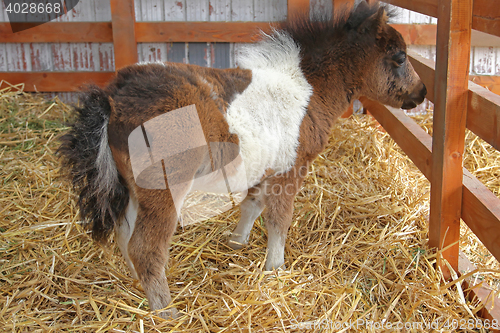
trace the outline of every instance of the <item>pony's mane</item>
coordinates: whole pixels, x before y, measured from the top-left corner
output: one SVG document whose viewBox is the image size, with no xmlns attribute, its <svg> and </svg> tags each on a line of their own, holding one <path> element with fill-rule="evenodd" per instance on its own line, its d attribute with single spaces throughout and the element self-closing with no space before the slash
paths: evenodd
<svg viewBox="0 0 500 333">
<path fill-rule="evenodd" d="M 313 53 L 315 48 L 328 46 L 335 36 L 341 36 L 350 30 L 358 28 L 365 20 L 374 14 L 382 7 L 389 18 L 394 17 L 396 12 L 376 3 L 372 5 L 362 1 L 358 6 L 349 10 L 341 10 L 329 16 L 325 15 L 319 15 L 311 17 L 303 15 L 294 16 L 274 27 L 270 34 L 261 33 L 261 40 L 254 44 L 243 47 L 237 55 L 237 62 L 240 67 L 248 69 L 269 68 L 293 73 L 298 69 L 301 61 L 301 52 L 305 50 Z"/>
<path fill-rule="evenodd" d="M 381 5 L 377 3 L 369 4 L 363 1 L 355 7 L 350 9 L 341 9 L 331 15 L 320 14 L 309 17 L 309 15 L 299 15 L 292 17 L 281 23 L 277 30 L 287 34 L 301 47 L 306 47 L 309 45 L 320 45 L 327 40 L 331 40 L 331 37 L 340 36 L 350 30 L 356 29 L 367 19 L 378 11 L 382 6 L 388 18 L 396 16 L 395 10 Z"/>
</svg>

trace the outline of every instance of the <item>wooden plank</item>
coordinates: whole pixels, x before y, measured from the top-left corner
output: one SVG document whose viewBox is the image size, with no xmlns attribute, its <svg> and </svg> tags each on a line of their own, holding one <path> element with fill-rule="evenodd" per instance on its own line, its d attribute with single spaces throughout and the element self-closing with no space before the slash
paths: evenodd
<svg viewBox="0 0 500 333">
<path fill-rule="evenodd" d="M 219 22 L 136 22 L 136 42 L 155 42 L 176 41 L 209 42 L 213 41 L 226 42 L 252 42 L 258 29 L 269 30 L 269 23 L 259 22 L 254 23 L 248 22 Z M 11 32 L 9 23 L 0 23 L 0 43 L 63 42 L 113 42 L 112 26 L 111 22 L 50 22 L 15 34 Z M 435 45 L 436 25 L 430 24 L 392 24 L 403 36 L 408 45 Z M 169 36 L 172 31 L 173 37 Z"/>
<path fill-rule="evenodd" d="M 310 0 L 288 0 L 287 7 L 287 18 L 291 18 L 299 16 L 304 16 L 308 17 L 309 16 L 310 8 Z"/>
<path fill-rule="evenodd" d="M 464 148 L 468 92 L 467 94 L 470 50 L 472 0 L 438 0 L 437 59 L 435 78 L 435 108 L 433 118 L 433 135 L 430 212 L 429 231 L 429 246 L 441 249 L 448 247 L 438 258 L 438 262 L 446 279 L 451 277 L 448 268 L 441 262 L 441 258 L 446 259 L 454 269 L 458 271 L 458 256 L 459 246 L 463 172 L 462 159 Z"/>
<path fill-rule="evenodd" d="M 427 15 L 435 17 L 438 17 L 438 1 L 434 0 L 391 0 L 386 3 L 404 8 Z"/>
<path fill-rule="evenodd" d="M 363 96 L 360 100 L 365 108 L 368 110 L 390 135 L 428 179 L 430 179 L 432 164 L 432 158 L 431 154 L 432 148 L 432 139 L 429 134 L 424 131 L 416 122 L 405 114 L 403 110 L 390 107 L 371 100 Z"/>
<path fill-rule="evenodd" d="M 471 46 L 480 47 L 492 47 L 499 48 L 500 46 L 500 37 L 499 37 L 495 35 L 485 33 L 481 31 L 475 30 L 473 28 L 471 38 Z"/>
<path fill-rule="evenodd" d="M 436 25 L 432 24 L 392 24 L 391 26 L 401 33 L 407 45 L 436 45 Z"/>
<path fill-rule="evenodd" d="M 483 307 L 478 313 L 479 317 L 489 320 L 490 327 L 494 319 L 498 326 L 500 322 L 500 307 L 497 305 L 500 304 L 500 300 L 496 295 L 496 290 L 482 281 L 477 284 L 473 276 L 464 279 L 464 289 L 468 290 L 470 300 L 474 302 L 474 298 L 480 301 Z M 459 252 L 459 274 L 462 276 L 468 273 L 476 270 L 476 268 L 462 251 Z M 488 332 L 499 332 L 499 329 L 489 329 Z"/>
<path fill-rule="evenodd" d="M 425 84 L 427 89 L 427 93 L 426 98 L 434 103 L 435 71 L 435 64 L 433 60 L 428 59 L 424 58 L 417 54 L 413 52 L 409 51 L 408 53 L 409 59 L 416 72 L 418 73 L 421 79 Z"/>
<path fill-rule="evenodd" d="M 111 0 L 110 5 L 111 5 L 112 19 L 113 37 L 115 60 L 115 70 L 137 62 L 138 58 L 137 49 L 137 45 L 135 33 L 135 25 L 134 2 L 133 0 Z"/>
<path fill-rule="evenodd" d="M 498 36 L 500 36 L 500 7 L 497 2 L 489 0 L 474 0 L 472 15 L 472 28 L 481 31 Z M 432 0 L 391 0 L 387 3 L 427 15 L 437 17 L 438 11 L 438 1 Z"/>
<path fill-rule="evenodd" d="M 495 94 L 500 95 L 500 76 L 479 75 L 475 75 L 473 76 L 469 76 L 469 80 L 476 84 L 481 86 L 485 88 L 489 91 Z M 469 88 L 470 90 L 470 85 Z"/>
<path fill-rule="evenodd" d="M 20 31 L 13 34 L 9 23 L 0 23 L 0 43 L 21 43 L 44 42 L 48 43 L 57 42 L 113 42 L 111 22 L 49 22 L 44 24 L 33 27 L 28 30 Z M 22 23 L 28 26 L 33 24 L 29 23 Z"/>
<path fill-rule="evenodd" d="M 0 72 L 0 78 L 12 84 L 24 83 L 25 87 L 24 91 L 33 92 L 71 92 L 78 91 L 81 86 L 88 83 L 94 83 L 100 86 L 103 86 L 114 77 L 115 72 Z"/>
<path fill-rule="evenodd" d="M 270 31 L 270 27 L 269 23 L 261 22 L 154 22 L 136 22 L 136 36 L 138 42 L 251 42 L 256 40 L 259 30 Z"/>
<path fill-rule="evenodd" d="M 500 199 L 494 195 L 491 191 L 468 171 L 464 168 L 463 187 L 462 212 L 462 219 L 496 258 L 500 261 Z"/>
<path fill-rule="evenodd" d="M 489 0 L 474 0 L 473 8 L 472 27 L 477 30 L 498 36 L 500 36 L 500 7 L 498 2 Z"/>
<path fill-rule="evenodd" d="M 469 93 L 468 104 L 467 127 L 477 135 L 498 150 L 500 150 L 500 96 L 491 92 L 480 86 L 474 83 L 469 81 Z"/>
</svg>

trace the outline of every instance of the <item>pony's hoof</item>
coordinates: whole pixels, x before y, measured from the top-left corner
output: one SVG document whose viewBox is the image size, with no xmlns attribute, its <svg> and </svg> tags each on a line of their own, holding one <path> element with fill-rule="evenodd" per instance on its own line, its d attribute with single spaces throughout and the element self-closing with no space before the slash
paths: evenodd
<svg viewBox="0 0 500 333">
<path fill-rule="evenodd" d="M 246 244 L 242 243 L 237 240 L 231 238 L 227 241 L 227 245 L 234 250 L 239 250 L 243 248 Z"/>
<path fill-rule="evenodd" d="M 270 272 L 275 271 L 273 270 L 282 271 L 286 271 L 286 266 L 284 263 L 280 264 L 274 264 L 266 262 L 265 269 L 265 271 Z"/>
<path fill-rule="evenodd" d="M 175 308 L 170 308 L 160 312 L 158 315 L 160 317 L 167 320 L 171 320 L 178 319 L 181 315 L 179 311 Z"/>
</svg>

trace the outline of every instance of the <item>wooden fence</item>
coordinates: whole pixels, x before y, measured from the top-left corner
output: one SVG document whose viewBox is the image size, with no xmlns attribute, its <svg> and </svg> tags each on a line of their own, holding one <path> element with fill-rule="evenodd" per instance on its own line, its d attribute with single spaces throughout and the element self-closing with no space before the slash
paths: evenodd
<svg viewBox="0 0 500 333">
<path fill-rule="evenodd" d="M 389 0 L 391 4 L 438 18 L 438 25 L 394 25 L 410 44 L 437 44 L 437 58 L 436 63 L 416 55 L 410 55 L 411 62 L 428 88 L 428 98 L 435 106 L 432 138 L 401 110 L 388 107 L 364 98 L 363 104 L 402 148 L 431 183 L 431 195 L 429 241 L 430 246 L 438 248 L 440 252 L 438 263 L 447 277 L 451 275 L 444 262 L 444 258 L 457 273 L 473 266 L 459 250 L 460 222 L 461 218 L 496 258 L 500 260 L 500 200 L 462 166 L 466 127 L 494 147 L 500 150 L 500 97 L 469 80 L 469 63 L 472 28 L 493 35 L 500 36 L 500 6 L 493 1 L 483 0 Z M 264 22 L 134 22 L 134 0 L 111 0 L 111 22 L 50 22 L 12 35 L 9 23 L 0 23 L 0 43 L 61 42 L 114 42 L 115 70 L 138 61 L 137 42 L 252 42 L 258 29 L 267 30 L 270 26 Z M 91 81 L 103 85 L 114 76 L 114 71 L 102 72 L 0 72 L 0 78 L 14 84 L 25 83 L 25 91 L 57 92 L 74 91 L 84 82 Z M 484 317 L 500 319 L 500 301 L 489 291 L 487 285 L 472 289 L 472 294 L 480 298 L 485 305 Z M 298 12 L 308 12 L 310 5 L 310 0 L 288 0 L 288 15 Z M 334 7 L 347 3 L 352 5 L 355 0 L 334 0 Z"/>
<path fill-rule="evenodd" d="M 364 105 L 413 161 L 431 183 L 429 234 L 429 246 L 439 248 L 438 262 L 446 276 L 450 278 L 450 272 L 445 264 L 445 259 L 456 272 L 464 272 L 473 266 L 459 248 L 460 224 L 461 218 L 496 258 L 500 260 L 500 200 L 462 166 L 466 127 L 498 150 L 500 149 L 500 96 L 495 94 L 468 80 L 471 39 L 471 28 L 495 35 L 500 37 L 500 6 L 494 2 L 486 0 L 390 0 L 391 4 L 438 18 L 436 63 L 411 54 L 411 62 L 428 88 L 428 99 L 434 102 L 433 131 L 432 138 L 401 110 L 388 107 L 366 99 L 361 100 Z M 472 294 L 480 298 L 485 306 L 482 315 L 487 318 L 500 319 L 500 303 L 488 286 L 471 289 Z M 465 283 L 472 287 L 470 279 L 464 279 Z"/>
</svg>

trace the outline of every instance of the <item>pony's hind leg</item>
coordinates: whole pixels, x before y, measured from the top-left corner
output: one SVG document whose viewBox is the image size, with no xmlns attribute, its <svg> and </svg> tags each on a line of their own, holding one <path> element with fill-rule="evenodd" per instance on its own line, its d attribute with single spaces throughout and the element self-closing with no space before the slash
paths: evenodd
<svg viewBox="0 0 500 333">
<path fill-rule="evenodd" d="M 124 216 L 115 227 L 115 240 L 129 268 L 131 275 L 134 279 L 138 279 L 138 277 L 133 264 L 130 258 L 128 251 L 128 244 L 134 230 L 137 218 L 138 204 L 137 200 L 130 195 L 128 204 Z"/>
<path fill-rule="evenodd" d="M 265 206 L 264 203 L 264 199 L 263 186 L 257 186 L 249 189 L 247 197 L 243 201 L 240 206 L 241 213 L 241 217 L 236 228 L 234 229 L 228 242 L 228 246 L 234 249 L 239 249 L 248 243 L 249 236 L 255 220 L 262 212 Z"/>
<path fill-rule="evenodd" d="M 169 305 L 171 301 L 171 297 L 165 272 L 165 267 L 168 261 L 169 253 L 170 240 L 175 231 L 177 223 L 177 215 L 176 210 L 170 195 L 159 191 L 151 191 L 148 196 L 144 196 L 139 202 L 136 225 L 128 244 L 128 252 L 139 279 L 149 302 L 149 306 L 151 310 L 158 310 L 163 309 Z M 175 317 L 177 313 L 176 308 L 170 308 L 158 314 L 164 318 Z"/>
</svg>

